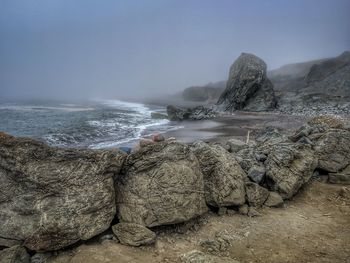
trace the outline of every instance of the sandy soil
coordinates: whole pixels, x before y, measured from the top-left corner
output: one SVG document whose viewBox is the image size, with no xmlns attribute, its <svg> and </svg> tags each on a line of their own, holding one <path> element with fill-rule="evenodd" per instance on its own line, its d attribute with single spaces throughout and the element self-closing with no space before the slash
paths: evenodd
<svg viewBox="0 0 350 263">
<path fill-rule="evenodd" d="M 312 181 L 304 187 L 294 199 L 286 203 L 284 208 L 263 208 L 259 210 L 262 216 L 252 217 L 241 215 L 231 209 L 227 214 L 220 216 L 211 211 L 199 219 L 183 225 L 156 229 L 158 236 L 155 246 L 151 246 L 135 248 L 122 245 L 113 241 L 93 242 L 89 244 L 84 244 L 70 251 L 61 253 L 49 262 L 61 263 L 65 262 L 80 263 L 116 262 L 120 263 L 133 262 L 137 263 L 152 262 L 180 262 L 179 256 L 194 249 L 205 251 L 199 244 L 200 240 L 212 239 L 220 231 L 231 237 L 230 245 L 225 250 L 213 253 L 218 256 L 239 260 L 241 262 L 268 262 L 272 263 L 295 262 L 329 262 L 338 263 L 350 262 L 350 186 L 333 185 L 317 181 Z"/>
</svg>

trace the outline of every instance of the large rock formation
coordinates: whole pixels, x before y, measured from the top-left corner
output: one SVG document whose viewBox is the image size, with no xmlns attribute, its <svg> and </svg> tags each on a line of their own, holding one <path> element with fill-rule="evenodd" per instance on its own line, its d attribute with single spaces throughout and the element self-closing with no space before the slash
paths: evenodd
<svg viewBox="0 0 350 263">
<path fill-rule="evenodd" d="M 112 175 L 117 174 L 121 168 L 125 155 L 117 150 L 88 150 L 51 148 L 44 144 L 31 139 L 17 138 L 2 134 L 0 141 L 0 245 L 9 246 L 16 244 L 22 244 L 32 250 L 43 251 L 60 249 L 81 240 L 86 240 L 108 229 L 115 214 L 115 194 Z"/>
<path fill-rule="evenodd" d="M 236 61 L 231 65 L 229 76 L 225 90 L 220 97 L 217 103 L 223 111 L 229 111 L 236 110 L 259 111 L 266 111 L 274 109 L 276 105 L 276 100 L 272 84 L 266 75 L 266 71 L 267 67 L 264 61 L 252 54 L 242 53 Z"/>
<path fill-rule="evenodd" d="M 218 207 L 225 206 L 237 206 L 243 204 L 245 201 L 245 191 L 244 182 L 246 175 L 234 157 L 222 147 L 218 145 L 209 146 L 209 145 L 200 141 L 193 144 L 192 148 L 199 161 L 202 172 L 204 176 L 206 198 L 206 202 L 210 205 Z"/>
<path fill-rule="evenodd" d="M 119 219 L 123 222 L 135 223 L 150 227 L 161 225 L 173 224 L 183 222 L 200 215 L 207 211 L 205 200 L 203 176 L 200 169 L 198 161 L 196 157 L 187 145 L 176 141 L 165 141 L 143 147 L 137 152 L 128 156 L 123 169 L 122 174 L 117 180 L 116 184 L 117 198 L 117 206 Z"/>
</svg>

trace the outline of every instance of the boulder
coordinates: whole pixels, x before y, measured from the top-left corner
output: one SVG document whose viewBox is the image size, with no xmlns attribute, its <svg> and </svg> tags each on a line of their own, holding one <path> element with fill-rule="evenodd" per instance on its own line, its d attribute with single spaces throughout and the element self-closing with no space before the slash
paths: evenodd
<svg viewBox="0 0 350 263">
<path fill-rule="evenodd" d="M 143 147 L 137 152 L 129 155 L 125 162 L 122 174 L 116 179 L 117 205 L 118 215 L 121 222 L 126 222 L 140 224 L 149 227 L 172 224 L 183 222 L 201 215 L 207 211 L 205 200 L 203 176 L 197 158 L 187 145 L 173 140 L 168 140 Z"/>
<path fill-rule="evenodd" d="M 222 110 L 227 111 L 239 110 L 258 111 L 266 111 L 274 109 L 276 105 L 276 99 L 271 81 L 267 78 L 266 73 L 267 66 L 265 62 L 253 54 L 242 53 L 230 68 L 229 76 L 225 90 L 221 95 L 217 103 Z"/>
<path fill-rule="evenodd" d="M 167 112 L 169 120 L 173 121 L 194 120 L 201 120 L 208 119 L 216 117 L 216 113 L 213 109 L 202 106 L 198 106 L 193 108 L 189 108 L 183 109 L 171 105 L 167 106 Z"/>
<path fill-rule="evenodd" d="M 300 142 L 305 138 L 311 141 L 315 154 L 318 159 L 318 163 L 317 168 L 328 172 L 335 173 L 340 171 L 350 164 L 350 130 L 347 126 L 346 121 L 338 118 L 327 116 L 320 116 L 312 119 L 296 131 L 290 138 L 293 142 Z"/>
<path fill-rule="evenodd" d="M 204 181 L 207 204 L 217 207 L 226 206 L 235 206 L 243 204 L 245 201 L 245 197 L 244 178 L 246 178 L 246 174 L 232 155 L 219 145 L 215 145 L 211 146 L 201 141 L 193 143 L 191 148 L 199 161 L 200 167 L 204 177 Z"/>
<path fill-rule="evenodd" d="M 340 171 L 350 164 L 350 131 L 343 129 L 330 129 L 325 132 L 321 134 L 315 134 L 308 136 L 314 144 L 315 155 L 317 156 L 318 160 L 318 164 L 317 168 L 330 172 L 336 173 L 336 172 Z"/>
<path fill-rule="evenodd" d="M 269 192 L 269 195 L 266 201 L 265 200 L 265 205 L 269 207 L 279 207 L 283 206 L 283 202 L 284 203 L 282 198 L 278 193 L 274 192 Z"/>
<path fill-rule="evenodd" d="M 314 153 L 310 145 L 286 142 L 281 142 L 281 143 L 269 145 L 264 148 L 267 154 L 267 158 L 265 162 L 266 174 L 266 182 L 272 190 L 277 192 L 281 195 L 283 199 L 288 199 L 295 195 L 302 185 L 309 181 L 312 176 L 314 171 L 317 166 L 317 158 L 315 158 Z"/>
<path fill-rule="evenodd" d="M 1 250 L 0 251 L 0 263 L 30 263 L 30 257 L 25 248 L 17 245 L 12 247 Z"/>
<path fill-rule="evenodd" d="M 249 182 L 245 184 L 247 200 L 250 206 L 259 207 L 260 207 L 264 204 L 267 199 L 269 195 L 269 191 L 265 188 L 262 187 L 257 184 L 252 182 Z"/>
<path fill-rule="evenodd" d="M 156 234 L 152 231 L 145 227 L 144 226 L 132 223 L 119 223 L 113 226 L 112 227 L 113 233 L 116 235 L 122 245 L 123 244 L 132 246 L 136 246 L 147 245 L 155 243 L 156 238 Z"/>
<path fill-rule="evenodd" d="M 108 229 L 116 211 L 115 206 L 115 194 L 112 176 L 120 171 L 125 155 L 117 150 L 94 150 L 51 148 L 45 144 L 31 139 L 8 136 L 0 136 L 0 216 L 1 220 L 0 229 L 0 246 L 10 246 L 15 243 L 22 244 L 29 249 L 37 251 L 44 251 L 61 249 L 80 240 L 86 240 Z"/>
<path fill-rule="evenodd" d="M 254 182 L 258 184 L 260 184 L 264 179 L 266 172 L 266 170 L 264 166 L 262 165 L 253 165 L 248 171 L 248 177 Z"/>
</svg>

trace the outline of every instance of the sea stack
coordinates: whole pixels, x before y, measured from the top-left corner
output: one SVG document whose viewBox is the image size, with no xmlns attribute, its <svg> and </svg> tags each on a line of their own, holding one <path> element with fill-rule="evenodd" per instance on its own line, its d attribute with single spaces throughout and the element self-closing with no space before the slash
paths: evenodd
<svg viewBox="0 0 350 263">
<path fill-rule="evenodd" d="M 266 75 L 267 69 L 266 63 L 258 57 L 252 54 L 242 53 L 230 68 L 229 77 L 227 83 L 226 88 L 220 97 L 217 103 L 222 110 L 227 111 L 239 110 L 250 111 L 268 111 L 273 110 L 276 106 L 276 98 L 274 92 L 273 85 Z"/>
</svg>

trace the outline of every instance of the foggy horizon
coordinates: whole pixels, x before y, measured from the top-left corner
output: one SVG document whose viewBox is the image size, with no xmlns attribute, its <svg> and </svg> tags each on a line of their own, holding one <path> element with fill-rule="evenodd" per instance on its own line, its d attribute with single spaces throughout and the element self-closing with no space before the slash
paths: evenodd
<svg viewBox="0 0 350 263">
<path fill-rule="evenodd" d="M 350 18 L 348 14 L 350 2 L 345 0 L 297 1 L 208 1 L 195 0 L 191 1 L 77 1 L 59 0 L 49 1 L 31 1 L 1 0 L 0 8 L 0 100 L 28 99 L 79 100 L 102 98 L 119 99 L 127 98 L 138 99 L 176 93 L 190 86 L 197 86 L 227 79 L 229 68 L 234 61 L 242 52 L 252 53 L 263 59 L 271 70 L 287 64 L 337 56 L 350 48 Z"/>
</svg>

